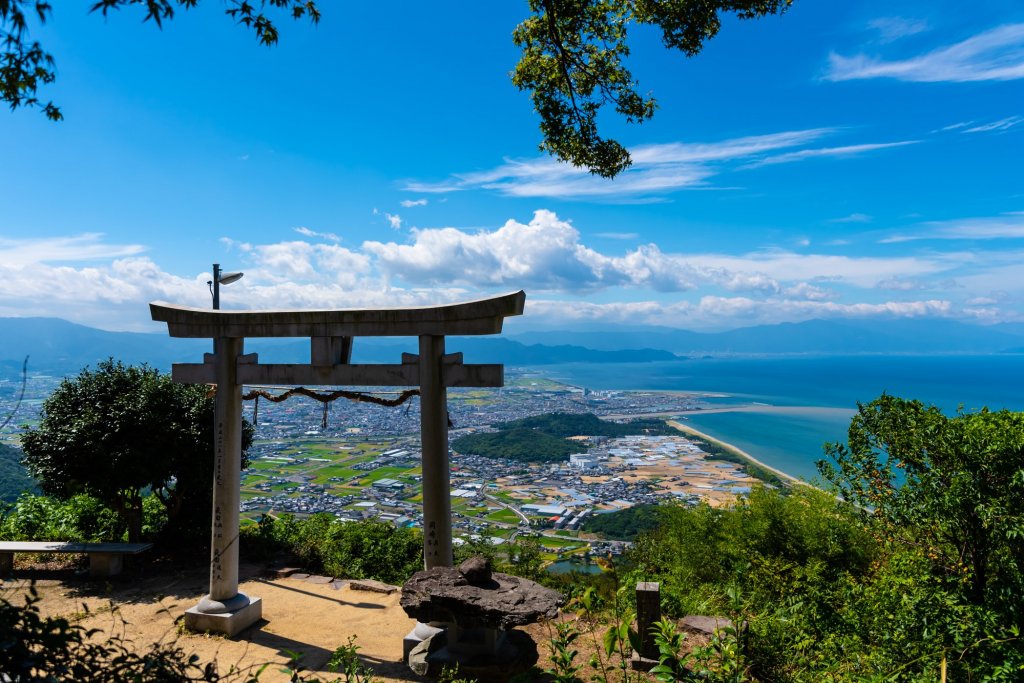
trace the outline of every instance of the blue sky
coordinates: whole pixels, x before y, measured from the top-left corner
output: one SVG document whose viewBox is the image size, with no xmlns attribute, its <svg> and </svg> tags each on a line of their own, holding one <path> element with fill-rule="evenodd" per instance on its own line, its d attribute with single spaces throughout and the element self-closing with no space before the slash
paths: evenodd
<svg viewBox="0 0 1024 683">
<path fill-rule="evenodd" d="M 538 152 L 539 134 L 529 98 L 508 81 L 518 55 L 509 34 L 526 13 L 525 3 L 321 3 L 323 18 L 318 28 L 281 19 L 281 44 L 268 50 L 222 15 L 223 5 L 210 0 L 157 29 L 131 10 L 105 18 L 87 13 L 88 2 L 60 3 L 50 23 L 32 30 L 57 59 L 58 80 L 42 94 L 62 107 L 67 120 L 55 125 L 34 111 L 0 112 L 0 316 L 55 316 L 107 329 L 149 330 L 148 301 L 209 306 L 206 282 L 212 261 L 247 275 L 221 292 L 224 308 L 323 308 L 431 304 L 525 288 L 528 313 L 516 328 L 628 323 L 715 329 L 816 318 L 926 316 L 985 323 L 1024 320 L 1024 7 L 1018 0 L 841 3 L 797 0 L 786 15 L 755 21 L 725 21 L 721 34 L 692 60 L 661 47 L 656 32 L 633 26 L 632 74 L 660 103 L 653 121 L 632 127 L 608 115 L 602 129 L 633 150 L 634 167 L 611 182 L 561 164 Z"/>
</svg>

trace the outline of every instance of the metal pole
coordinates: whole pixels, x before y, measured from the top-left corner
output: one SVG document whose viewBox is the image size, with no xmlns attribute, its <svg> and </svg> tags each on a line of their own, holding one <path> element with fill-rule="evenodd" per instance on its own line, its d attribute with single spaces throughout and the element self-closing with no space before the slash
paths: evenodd
<svg viewBox="0 0 1024 683">
<path fill-rule="evenodd" d="M 442 359 L 445 348 L 445 336 L 424 335 L 419 337 L 419 354 L 422 460 L 422 482 L 424 533 L 424 561 L 426 570 L 436 566 L 450 567 L 453 563 L 452 544 L 449 461 L 448 442 L 448 421 L 446 391 L 442 376 Z"/>
<path fill-rule="evenodd" d="M 219 310 L 220 306 L 220 298 L 219 291 L 221 272 L 220 265 L 214 262 L 213 267 L 213 310 Z"/>
</svg>

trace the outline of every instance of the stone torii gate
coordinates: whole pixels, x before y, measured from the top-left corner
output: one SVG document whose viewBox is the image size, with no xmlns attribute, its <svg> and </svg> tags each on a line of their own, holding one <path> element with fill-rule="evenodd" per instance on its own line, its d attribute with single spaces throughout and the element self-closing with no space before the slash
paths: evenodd
<svg viewBox="0 0 1024 683">
<path fill-rule="evenodd" d="M 261 600 L 238 592 L 238 549 L 243 385 L 328 385 L 420 387 L 424 547 L 425 567 L 452 566 L 452 550 L 447 398 L 447 387 L 503 387 L 503 365 L 463 365 L 461 353 L 445 354 L 445 336 L 499 334 L 505 317 L 523 314 L 526 293 L 521 291 L 487 299 L 441 306 L 380 309 L 237 311 L 198 309 L 152 302 L 152 320 L 167 323 L 170 337 L 213 338 L 215 354 L 206 354 L 202 364 L 173 364 L 172 377 L 175 382 L 217 384 L 210 592 L 185 614 L 185 625 L 194 630 L 209 630 L 233 635 L 262 618 Z M 403 354 L 400 364 L 350 364 L 353 339 L 360 336 L 417 336 L 420 354 Z M 245 337 L 309 337 L 311 342 L 309 364 L 260 364 L 256 354 L 244 354 Z"/>
</svg>

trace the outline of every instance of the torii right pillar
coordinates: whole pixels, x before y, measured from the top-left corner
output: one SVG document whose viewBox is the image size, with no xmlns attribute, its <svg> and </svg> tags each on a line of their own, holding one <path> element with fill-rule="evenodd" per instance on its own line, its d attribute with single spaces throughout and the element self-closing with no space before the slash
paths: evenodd
<svg viewBox="0 0 1024 683">
<path fill-rule="evenodd" d="M 421 429 L 424 562 L 426 570 L 438 566 L 452 566 L 453 560 L 452 544 L 448 431 L 447 391 L 443 375 L 443 359 L 445 351 L 445 336 L 421 335 L 419 339 L 419 358 Z"/>
</svg>

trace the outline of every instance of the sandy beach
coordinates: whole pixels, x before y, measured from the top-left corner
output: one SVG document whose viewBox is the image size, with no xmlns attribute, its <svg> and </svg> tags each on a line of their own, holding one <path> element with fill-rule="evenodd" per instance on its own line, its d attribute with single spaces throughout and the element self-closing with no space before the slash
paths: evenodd
<svg viewBox="0 0 1024 683">
<path fill-rule="evenodd" d="M 757 459 L 748 453 L 728 443 L 674 420 L 668 420 L 667 424 L 684 433 L 694 435 L 720 446 L 754 465 L 758 466 L 771 472 L 787 482 L 793 485 L 806 483 L 776 468 L 770 466 Z"/>
</svg>

